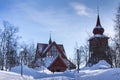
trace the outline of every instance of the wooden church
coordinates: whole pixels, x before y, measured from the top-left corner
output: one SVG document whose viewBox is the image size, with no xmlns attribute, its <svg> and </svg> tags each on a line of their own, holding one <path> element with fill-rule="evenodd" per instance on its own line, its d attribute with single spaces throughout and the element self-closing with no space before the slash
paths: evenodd
<svg viewBox="0 0 120 80">
<path fill-rule="evenodd" d="M 35 61 L 34 61 L 32 66 L 34 67 L 38 67 L 43 66 L 50 70 L 50 71 L 55 72 L 62 72 L 66 70 L 67 69 L 74 69 L 77 67 L 69 60 L 68 59 L 65 52 L 64 48 L 62 44 L 57 44 L 54 40 L 53 43 L 50 36 L 49 42 L 48 44 L 42 43 L 37 43 L 36 55 L 35 56 Z"/>
<path fill-rule="evenodd" d="M 98 13 L 96 25 L 94 29 L 93 30 L 93 34 L 94 34 L 89 40 L 89 57 L 90 57 L 88 62 L 87 65 L 90 66 L 91 66 L 97 63 L 101 60 L 105 60 L 107 62 L 111 65 L 112 65 L 112 62 L 110 58 L 110 53 L 108 51 L 109 46 L 108 45 L 108 41 L 109 37 L 106 36 L 102 33 L 104 33 L 104 29 L 101 24 L 100 22 L 100 18 Z"/>
</svg>

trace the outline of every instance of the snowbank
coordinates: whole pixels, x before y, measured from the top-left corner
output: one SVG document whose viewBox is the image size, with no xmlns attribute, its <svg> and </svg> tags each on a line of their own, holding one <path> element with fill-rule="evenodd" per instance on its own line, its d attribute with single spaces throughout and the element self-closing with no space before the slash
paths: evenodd
<svg viewBox="0 0 120 80">
<path fill-rule="evenodd" d="M 111 65 L 104 60 L 100 60 L 99 62 L 91 67 L 84 67 L 80 70 L 92 70 L 103 69 L 107 69 L 111 68 Z"/>
<path fill-rule="evenodd" d="M 29 76 L 25 76 L 21 77 L 21 75 L 16 73 L 4 71 L 0 71 L 0 80 L 34 80 L 33 77 Z"/>
<path fill-rule="evenodd" d="M 75 74 L 75 80 L 120 80 L 120 68 L 109 68 L 112 66 L 106 62 L 107 61 L 102 60 L 100 61 L 96 64 L 91 67 L 86 67 L 82 69 L 79 73 Z"/>
<path fill-rule="evenodd" d="M 99 69 L 106 69 L 111 68 L 111 65 L 109 64 L 104 60 L 100 60 L 97 64 L 93 65 L 90 69 L 94 70 Z"/>
<path fill-rule="evenodd" d="M 41 67 L 42 69 L 38 68 L 36 68 L 40 70 L 41 71 L 34 70 L 30 68 L 26 67 L 28 66 L 23 66 L 23 72 L 24 76 L 27 75 L 32 76 L 37 80 L 120 80 L 120 68 L 110 68 L 110 66 L 106 61 L 102 60 L 100 62 L 96 64 L 91 67 L 86 67 L 82 70 L 78 71 L 80 72 L 78 74 L 76 70 L 72 71 L 67 70 L 64 72 L 55 72 L 54 74 L 48 70 L 47 69 L 43 67 Z M 10 74 L 4 76 L 2 72 L 1 74 L 5 77 L 1 80 L 9 80 L 7 79 L 11 80 L 9 79 L 14 80 L 31 80 L 34 78 L 26 77 L 26 79 L 21 79 L 20 74 L 16 74 L 19 75 L 20 79 L 18 77 L 17 78 L 15 73 L 13 74 L 15 74 L 12 78 L 12 75 L 8 75 Z M 22 66 L 18 66 L 13 68 L 12 67 L 12 71 L 18 73 L 20 73 L 21 67 Z M 0 74 L 0 78 L 2 78 L 1 76 Z M 43 68 L 44 68 L 44 72 L 43 69 Z M 7 77 L 9 78 L 4 78 Z M 13 78 L 14 77 L 16 78 Z"/>
<path fill-rule="evenodd" d="M 79 72 L 80 73 L 75 75 L 75 80 L 120 80 L 120 68 L 109 68 L 111 69 L 107 69 L 93 70 L 83 70 Z"/>
<path fill-rule="evenodd" d="M 45 67 L 43 66 L 39 67 L 35 67 L 34 69 L 40 72 L 40 73 L 44 72 L 43 73 L 51 74 L 52 72 Z"/>
<path fill-rule="evenodd" d="M 37 71 L 31 68 L 28 68 L 28 67 L 24 65 L 23 68 L 23 75 L 33 76 L 35 78 L 39 78 L 39 77 L 47 74 L 44 73 L 40 73 Z M 12 67 L 11 72 L 19 73 L 20 75 L 21 71 L 21 66 L 17 66 L 13 68 Z"/>
</svg>

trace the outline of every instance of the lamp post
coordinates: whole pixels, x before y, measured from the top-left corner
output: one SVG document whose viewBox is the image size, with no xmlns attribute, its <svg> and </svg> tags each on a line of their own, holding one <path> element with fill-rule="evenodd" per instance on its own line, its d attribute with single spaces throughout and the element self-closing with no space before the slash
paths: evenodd
<svg viewBox="0 0 120 80">
<path fill-rule="evenodd" d="M 76 54 L 77 52 L 77 64 L 78 70 L 77 68 L 79 74 L 80 67 L 79 69 L 80 65 L 80 61 L 81 57 L 80 59 L 81 55 L 80 57 L 81 52 L 80 54 L 80 49 L 77 49 Z"/>
<path fill-rule="evenodd" d="M 21 61 L 21 77 L 23 74 L 23 68 L 22 64 L 23 60 L 23 53 L 24 49 L 22 48 L 20 49 Z"/>
</svg>

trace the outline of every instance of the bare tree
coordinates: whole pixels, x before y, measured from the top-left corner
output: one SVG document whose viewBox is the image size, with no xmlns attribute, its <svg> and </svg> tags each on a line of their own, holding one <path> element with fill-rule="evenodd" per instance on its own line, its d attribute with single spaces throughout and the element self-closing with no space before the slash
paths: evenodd
<svg viewBox="0 0 120 80">
<path fill-rule="evenodd" d="M 83 59 L 83 55 L 82 52 L 83 54 L 82 47 L 79 48 L 78 46 L 76 49 L 75 47 L 75 60 L 74 58 L 75 63 L 77 66 L 77 71 L 79 72 L 81 65 L 84 61 Z"/>
<path fill-rule="evenodd" d="M 36 48 L 35 50 L 35 46 L 32 42 L 32 44 L 25 44 L 25 43 L 21 45 L 21 49 L 22 47 L 24 51 L 23 52 L 23 61 L 24 65 L 30 66 L 32 61 L 34 60 L 35 52 Z M 20 55 L 20 57 L 21 57 L 21 56 Z"/>
<path fill-rule="evenodd" d="M 87 45 L 83 45 L 85 46 L 81 46 L 81 49 L 80 47 L 82 54 L 82 56 L 84 64 L 87 64 L 89 57 L 89 46 Z"/>
<path fill-rule="evenodd" d="M 115 44 L 114 48 L 115 58 L 115 63 L 116 67 L 120 67 L 120 4 L 119 4 L 116 15 L 116 19 L 114 20 L 115 24 L 114 28 L 115 30 L 115 35 L 113 41 L 114 39 L 114 46 Z"/>
<path fill-rule="evenodd" d="M 16 62 L 15 58 L 17 55 L 17 44 L 18 36 L 15 34 L 18 32 L 18 28 L 14 26 L 8 22 L 7 21 L 3 21 L 3 28 L 1 29 L 0 38 L 0 53 L 2 57 L 2 70 L 4 66 L 6 69 L 10 69 L 11 67 L 15 66 Z"/>
</svg>

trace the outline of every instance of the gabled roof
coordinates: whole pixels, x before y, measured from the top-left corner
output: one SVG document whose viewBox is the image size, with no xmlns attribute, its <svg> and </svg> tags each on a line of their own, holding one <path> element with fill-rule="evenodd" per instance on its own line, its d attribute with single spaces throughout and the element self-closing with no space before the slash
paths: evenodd
<svg viewBox="0 0 120 80">
<path fill-rule="evenodd" d="M 37 53 L 42 56 L 45 56 L 47 52 L 51 49 L 52 46 L 55 46 L 60 53 L 63 58 L 67 58 L 65 52 L 64 48 L 62 44 L 56 44 L 56 42 L 54 40 L 51 44 L 47 44 L 39 43 L 37 45 L 37 50 L 35 51 L 39 51 Z"/>
<path fill-rule="evenodd" d="M 58 55 L 54 60 L 53 62 L 52 61 L 48 68 L 52 67 L 55 63 L 57 63 L 62 66 L 64 65 L 65 67 L 68 67 L 67 64 L 64 62 L 63 58 L 61 56 Z M 60 62 L 58 63 L 58 59 Z M 60 63 L 62 63 L 62 65 Z M 56 61 L 57 61 L 57 62 Z"/>
<path fill-rule="evenodd" d="M 48 45 L 48 44 L 41 43 L 37 43 L 36 54 L 37 57 L 42 55 L 42 53 L 44 50 Z"/>
<path fill-rule="evenodd" d="M 75 69 L 76 67 L 72 62 L 67 59 L 63 58 L 62 57 L 58 55 L 55 59 L 54 57 L 53 63 L 52 61 L 48 68 L 52 67 L 52 66 L 56 64 L 54 63 L 59 63 L 60 65 L 64 65 L 67 69 L 69 67 L 71 69 Z M 57 61 L 60 60 L 60 62 Z M 62 64 L 60 64 L 61 61 Z"/>
</svg>

